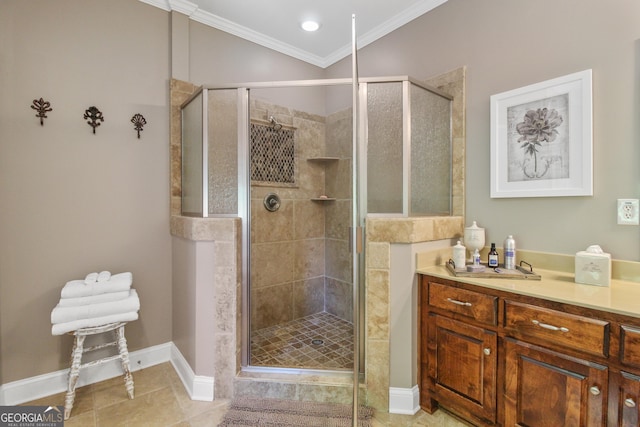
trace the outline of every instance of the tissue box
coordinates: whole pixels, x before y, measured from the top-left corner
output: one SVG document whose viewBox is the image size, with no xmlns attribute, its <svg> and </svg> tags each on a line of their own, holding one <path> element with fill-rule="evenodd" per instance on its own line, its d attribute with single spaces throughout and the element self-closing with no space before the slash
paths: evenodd
<svg viewBox="0 0 640 427">
<path fill-rule="evenodd" d="M 585 284 L 600 286 L 609 286 L 611 279 L 611 256 L 607 253 L 597 253 L 585 251 L 576 252 L 575 261 L 575 282 Z"/>
</svg>

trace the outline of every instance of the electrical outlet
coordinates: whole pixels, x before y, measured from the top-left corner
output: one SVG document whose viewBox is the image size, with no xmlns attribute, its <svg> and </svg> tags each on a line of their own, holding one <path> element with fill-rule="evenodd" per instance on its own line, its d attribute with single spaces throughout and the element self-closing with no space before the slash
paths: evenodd
<svg viewBox="0 0 640 427">
<path fill-rule="evenodd" d="M 617 199 L 617 223 L 621 225 L 640 225 L 639 199 Z"/>
</svg>

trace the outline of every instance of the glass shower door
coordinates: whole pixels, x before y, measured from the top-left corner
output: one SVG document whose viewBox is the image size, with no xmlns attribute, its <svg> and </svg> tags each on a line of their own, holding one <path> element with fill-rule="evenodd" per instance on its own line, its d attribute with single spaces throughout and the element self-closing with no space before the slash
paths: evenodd
<svg viewBox="0 0 640 427">
<path fill-rule="evenodd" d="M 352 201 L 352 110 L 348 96 L 351 85 L 345 79 L 339 84 L 293 82 L 285 87 L 250 87 L 248 151 L 250 178 L 248 277 L 249 281 L 247 290 L 248 356 L 247 365 L 258 368 L 328 370 L 348 374 L 353 368 L 353 300 L 352 265 L 349 251 Z M 336 100 L 329 107 L 326 99 Z"/>
</svg>

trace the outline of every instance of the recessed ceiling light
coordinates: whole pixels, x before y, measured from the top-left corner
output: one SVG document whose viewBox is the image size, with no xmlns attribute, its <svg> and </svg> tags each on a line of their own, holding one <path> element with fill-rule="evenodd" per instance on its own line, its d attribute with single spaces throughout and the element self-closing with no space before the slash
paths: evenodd
<svg viewBox="0 0 640 427">
<path fill-rule="evenodd" d="M 301 23 L 301 28 L 306 31 L 311 32 L 317 31 L 319 29 L 320 25 L 318 22 L 309 20 L 310 21 L 305 21 Z"/>
</svg>

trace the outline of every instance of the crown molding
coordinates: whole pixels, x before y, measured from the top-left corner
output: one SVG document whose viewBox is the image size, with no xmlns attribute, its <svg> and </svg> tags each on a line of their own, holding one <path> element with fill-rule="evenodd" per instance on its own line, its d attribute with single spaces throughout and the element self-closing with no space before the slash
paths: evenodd
<svg viewBox="0 0 640 427">
<path fill-rule="evenodd" d="M 295 58 L 324 68 L 324 60 L 320 57 L 271 37 L 265 35 L 208 12 L 198 9 L 189 17 L 193 20 L 228 33 Z"/>
<path fill-rule="evenodd" d="M 393 16 L 386 21 L 359 37 L 358 38 L 358 45 L 363 47 L 373 42 L 399 28 L 411 21 L 419 17 L 445 3 L 448 0 L 423 0 L 406 9 L 400 13 Z"/>
<path fill-rule="evenodd" d="M 293 46 L 203 10 L 197 5 L 187 0 L 139 0 L 139 1 L 169 12 L 174 11 L 187 15 L 190 19 L 236 36 L 311 64 L 322 68 L 326 68 L 351 54 L 351 44 L 346 45 L 323 57 L 311 53 L 307 51 Z M 357 47 L 361 48 L 366 46 L 406 24 L 416 18 L 428 12 L 445 3 L 448 0 L 422 0 L 398 14 L 394 15 L 385 22 L 357 38 Z"/>
<path fill-rule="evenodd" d="M 159 8 L 168 12 L 170 12 L 172 9 L 169 3 L 169 0 L 139 0 L 140 2 Z"/>
<path fill-rule="evenodd" d="M 199 10 L 199 6 L 193 3 L 186 0 L 168 0 L 171 10 L 179 12 L 184 14 L 188 16 L 191 16 Z"/>
</svg>

